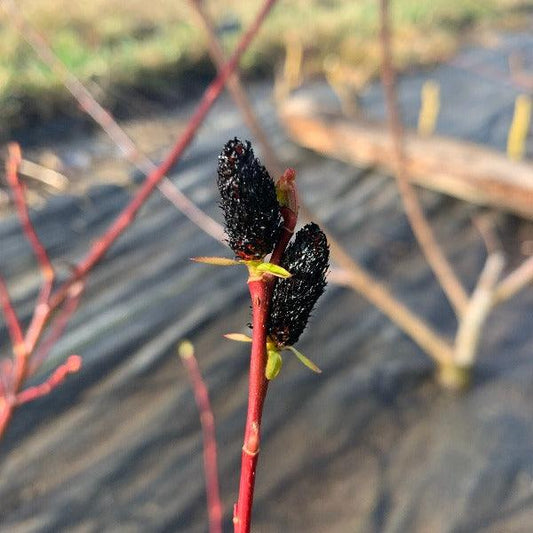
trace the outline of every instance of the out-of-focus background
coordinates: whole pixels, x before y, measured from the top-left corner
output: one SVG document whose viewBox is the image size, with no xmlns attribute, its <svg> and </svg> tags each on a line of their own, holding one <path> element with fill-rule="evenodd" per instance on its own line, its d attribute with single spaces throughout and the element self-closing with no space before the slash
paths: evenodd
<svg viewBox="0 0 533 533">
<path fill-rule="evenodd" d="M 228 255 L 228 250 L 186 219 L 165 197 L 155 192 L 132 225 L 90 275 L 79 309 L 31 384 L 39 383 L 71 353 L 82 355 L 84 368 L 47 396 L 18 409 L 0 447 L 0 530 L 9 532 L 66 531 L 207 531 L 199 418 L 187 377 L 175 353 L 182 338 L 191 339 L 210 391 L 217 426 L 221 486 L 227 531 L 236 494 L 246 399 L 248 347 L 223 340 L 223 333 L 245 330 L 250 315 L 244 271 L 191 264 L 192 256 Z M 324 370 L 318 377 L 288 357 L 267 398 L 254 516 L 255 532 L 530 532 L 533 519 L 533 293 L 530 284 L 491 313 L 480 341 L 471 388 L 458 394 L 442 389 L 434 378 L 434 364 L 409 337 L 357 293 L 332 281 L 298 347 Z M 20 142 L 25 160 L 22 174 L 34 223 L 61 280 L 128 202 L 144 178 L 106 134 L 95 126 L 64 87 L 64 72 L 52 71 L 24 39 L 36 29 L 56 56 L 116 118 L 140 150 L 158 163 L 185 127 L 201 95 L 216 71 L 208 55 L 206 34 L 189 2 L 97 0 L 91 3 L 35 0 L 0 3 L 0 140 Z M 321 132 L 348 122 L 378 139 L 386 137 L 384 97 L 379 79 L 380 54 L 378 1 L 280 1 L 271 12 L 242 61 L 240 70 L 256 115 L 283 166 L 296 167 L 302 201 L 366 270 L 451 342 L 457 333 L 457 319 L 413 237 L 389 167 L 378 155 L 351 157 L 352 145 L 329 150 L 296 126 L 301 106 Z M 533 3 L 526 1 L 396 1 L 391 4 L 394 59 L 399 72 L 398 94 L 404 125 L 433 147 L 446 137 L 467 159 L 461 162 L 483 176 L 483 157 L 508 158 L 511 171 L 527 178 L 508 194 L 489 184 L 505 205 L 486 200 L 481 191 L 426 183 L 419 175 L 417 191 L 440 244 L 470 294 L 486 258 L 486 236 L 478 227 L 487 223 L 506 256 L 505 276 L 533 255 L 533 205 L 529 175 L 533 142 L 527 127 L 521 141 L 508 141 L 520 104 L 525 108 L 533 90 Z M 168 178 L 204 211 L 221 223 L 215 180 L 217 154 L 225 142 L 235 136 L 251 139 L 259 157 L 267 154 L 248 129 L 231 95 L 224 93 Z M 40 284 L 39 271 L 19 225 L 7 185 L 0 178 L 0 273 L 6 278 L 16 309 L 27 325 Z M 204 2 L 225 52 L 229 54 L 263 2 Z M 10 356 L 7 328 L 0 322 L 0 354 Z M 454 176 L 456 161 L 436 157 L 436 167 Z"/>
<path fill-rule="evenodd" d="M 116 0 L 97 0 L 88 5 L 60 0 L 22 0 L 16 4 L 31 23 L 40 30 L 56 54 L 75 75 L 95 90 L 99 99 L 120 115 L 135 116 L 149 111 L 158 102 L 165 110 L 192 92 L 195 82 L 204 83 L 214 72 L 206 47 L 206 38 L 188 3 L 163 0 L 155 4 L 132 0 L 126 6 Z M 324 60 L 332 56 L 358 72 L 362 81 L 376 74 L 379 66 L 378 27 L 378 4 L 374 0 L 350 1 L 296 1 L 282 3 L 271 13 L 241 64 L 241 71 L 248 76 L 271 77 L 274 70 L 280 67 L 288 41 L 298 41 L 305 50 L 305 73 L 311 75 L 324 73 Z M 417 2 L 413 0 L 400 0 L 392 5 L 397 37 L 395 51 L 400 66 L 430 65 L 449 57 L 464 40 L 490 40 L 490 28 L 523 28 L 526 1 L 518 0 Z M 24 42 L 13 22 L 3 10 L 0 16 L 0 108 L 3 133 L 15 127 L 67 113 L 74 114 L 75 106 L 58 78 Z M 231 50 L 236 43 L 240 32 L 253 18 L 261 4 L 258 0 L 242 1 L 204 2 L 217 26 L 218 33 L 226 50 Z"/>
</svg>

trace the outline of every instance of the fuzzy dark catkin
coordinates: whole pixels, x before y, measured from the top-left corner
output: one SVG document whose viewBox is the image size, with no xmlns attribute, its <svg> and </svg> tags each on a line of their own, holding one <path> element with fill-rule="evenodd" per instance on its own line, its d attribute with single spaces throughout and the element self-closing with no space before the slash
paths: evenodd
<svg viewBox="0 0 533 533">
<path fill-rule="evenodd" d="M 297 232 L 295 240 L 287 247 L 280 264 L 292 274 L 291 278 L 277 280 L 273 291 L 269 321 L 267 327 L 270 338 L 280 347 L 291 346 L 296 343 L 307 325 L 310 314 L 318 299 L 324 292 L 326 285 L 326 274 L 329 267 L 329 248 L 326 237 L 316 224 L 310 223 Z"/>
<path fill-rule="evenodd" d="M 273 181 L 265 168 L 254 155 L 250 142 L 235 138 L 226 143 L 218 159 L 218 174 L 217 183 L 221 197 L 221 207 L 224 213 L 226 233 L 230 247 L 239 258 L 246 260 L 261 259 L 272 251 L 279 237 L 282 225 L 280 210 Z"/>
</svg>

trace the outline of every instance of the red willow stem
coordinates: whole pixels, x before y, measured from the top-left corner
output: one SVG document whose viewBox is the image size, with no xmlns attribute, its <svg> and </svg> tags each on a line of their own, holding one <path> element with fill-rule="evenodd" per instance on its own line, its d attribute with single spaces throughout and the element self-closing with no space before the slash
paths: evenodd
<svg viewBox="0 0 533 533">
<path fill-rule="evenodd" d="M 265 375 L 267 359 L 266 347 L 267 341 L 267 325 L 270 307 L 271 296 L 275 279 L 272 275 L 265 274 L 259 279 L 253 278 L 248 280 L 248 284 L 252 305 L 252 343 L 250 364 L 248 406 L 241 460 L 241 470 L 238 501 L 234 506 L 234 513 L 233 520 L 235 533 L 249 533 L 251 526 L 251 519 L 256 471 L 260 448 L 262 411 L 268 388 L 268 381 Z M 281 207 L 284 227 L 270 259 L 272 264 L 279 264 L 284 251 L 292 236 L 296 225 L 298 208 L 296 187 L 294 182 L 295 176 L 294 170 L 288 168 L 280 180 L 286 179 L 287 187 L 286 191 L 290 207 Z"/>
<path fill-rule="evenodd" d="M 266 349 L 267 335 L 267 322 L 270 303 L 270 283 L 263 279 L 252 279 L 248 283 L 252 304 L 252 322 L 253 330 L 249 380 L 248 407 L 241 461 L 241 472 L 238 501 L 234 509 L 234 533 L 249 533 L 251 525 L 251 518 L 256 470 L 260 447 L 260 433 L 262 412 L 268 386 L 268 381 L 265 375 L 265 371 L 267 359 Z"/>
<path fill-rule="evenodd" d="M 22 160 L 20 146 L 15 143 L 8 144 L 8 158 L 6 164 L 6 177 L 10 188 L 12 192 L 14 201 L 20 222 L 27 239 L 31 245 L 40 267 L 41 272 L 44 280 L 38 295 L 31 322 L 28 328 L 25 339 L 26 344 L 30 346 L 34 345 L 35 328 L 40 321 L 40 316 L 46 314 L 49 299 L 53 286 L 55 276 L 53 267 L 45 248 L 41 242 L 36 232 L 30 217 L 23 186 L 18 175 L 18 171 Z"/>
<path fill-rule="evenodd" d="M 15 401 L 17 406 L 29 402 L 48 394 L 63 382 L 69 374 L 77 373 L 80 369 L 82 364 L 82 358 L 77 355 L 70 355 L 65 363 L 61 364 L 45 382 L 41 384 L 24 390 L 16 395 Z"/>
<path fill-rule="evenodd" d="M 194 352 L 194 347 L 186 341 L 179 347 L 179 355 L 185 365 L 200 415 L 203 437 L 203 450 L 208 512 L 210 533 L 222 533 L 222 525 L 223 509 L 220 497 L 217 460 L 217 448 L 215 424 L 207 387 L 200 371 Z"/>
<path fill-rule="evenodd" d="M 0 276 L 0 303 L 10 337 L 14 353 L 16 358 L 20 356 L 25 356 L 26 352 L 22 327 L 14 308 L 4 279 Z"/>
<path fill-rule="evenodd" d="M 84 283 L 81 281 L 71 286 L 65 302 L 57 316 L 50 325 L 49 332 L 37 348 L 32 354 L 30 358 L 28 370 L 28 376 L 33 375 L 47 358 L 51 350 L 62 336 L 70 320 L 76 311 L 85 288 Z"/>
<path fill-rule="evenodd" d="M 5 376 L 5 384 L 3 384 L 4 393 L 0 398 L 0 436 L 4 433 L 5 429 L 9 423 L 13 412 L 13 395 L 12 390 L 15 385 L 19 386 L 23 379 L 27 360 L 27 355 L 21 323 L 20 322 L 12 304 L 7 287 L 3 278 L 0 275 L 0 302 L 11 340 L 14 357 L 14 365 L 9 368 L 9 375 Z"/>
</svg>

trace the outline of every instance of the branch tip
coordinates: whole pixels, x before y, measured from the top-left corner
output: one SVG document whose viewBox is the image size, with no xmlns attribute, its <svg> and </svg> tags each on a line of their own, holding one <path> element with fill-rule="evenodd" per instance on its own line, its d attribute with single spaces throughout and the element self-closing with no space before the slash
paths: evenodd
<svg viewBox="0 0 533 533">
<path fill-rule="evenodd" d="M 194 355 L 194 348 L 193 344 L 189 341 L 188 340 L 184 340 L 179 344 L 178 349 L 178 353 L 181 359 L 189 359 L 193 357 Z"/>
</svg>

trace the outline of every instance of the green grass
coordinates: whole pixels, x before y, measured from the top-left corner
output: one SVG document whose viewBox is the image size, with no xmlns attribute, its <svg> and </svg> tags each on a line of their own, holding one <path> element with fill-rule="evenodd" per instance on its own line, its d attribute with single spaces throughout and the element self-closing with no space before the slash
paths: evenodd
<svg viewBox="0 0 533 533">
<path fill-rule="evenodd" d="M 130 86 L 156 92 L 160 90 L 169 92 L 181 77 L 195 72 L 206 73 L 208 63 L 204 36 L 196 24 L 187 1 L 159 0 L 150 3 L 143 0 L 94 0 L 90 3 L 67 0 L 19 0 L 18 4 L 31 23 L 43 33 L 56 53 L 69 69 L 85 83 L 101 86 L 107 96 L 106 103 L 113 106 L 113 94 Z M 335 54 L 350 68 L 375 71 L 379 61 L 377 42 L 377 0 L 294 0 L 278 2 L 241 65 L 247 74 L 271 72 L 273 67 L 282 61 L 285 43 L 288 37 L 301 41 L 305 50 L 305 70 L 308 75 L 321 71 L 324 57 Z M 417 0 L 396 0 L 393 4 L 393 19 L 397 42 L 395 49 L 400 67 L 434 62 L 450 54 L 467 28 L 499 24 L 519 18 L 519 9 L 533 6 L 532 0 L 436 0 L 424 2 Z M 57 77 L 47 69 L 10 24 L 7 15 L 0 10 L 0 115 L 3 127 L 23 124 L 29 116 L 40 119 L 50 116 L 65 106 L 70 100 Z M 213 0 L 208 3 L 211 12 L 219 23 L 238 21 L 245 27 L 251 20 L 262 2 L 258 0 Z M 238 38 L 236 32 L 223 37 L 225 46 L 229 51 Z"/>
</svg>

